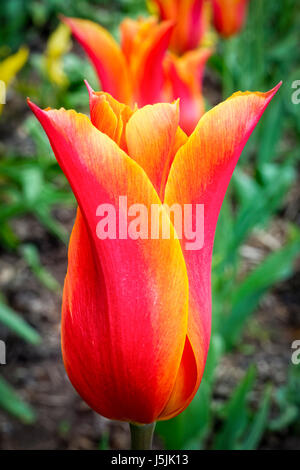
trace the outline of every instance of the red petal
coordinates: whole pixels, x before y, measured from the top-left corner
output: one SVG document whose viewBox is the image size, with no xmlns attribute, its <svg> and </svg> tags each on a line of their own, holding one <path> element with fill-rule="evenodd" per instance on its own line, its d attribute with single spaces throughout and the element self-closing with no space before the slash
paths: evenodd
<svg viewBox="0 0 300 470">
<path fill-rule="evenodd" d="M 169 55 L 165 60 L 166 86 L 166 97 L 168 101 L 180 98 L 180 127 L 189 135 L 193 132 L 199 120 L 204 113 L 204 102 L 202 94 L 202 84 L 204 69 L 206 62 L 212 53 L 212 49 L 199 49 L 189 52 L 179 58 L 173 55 Z"/>
<path fill-rule="evenodd" d="M 132 98 L 129 74 L 125 58 L 122 53 L 119 46 L 107 30 L 92 21 L 75 18 L 70 18 L 62 17 L 62 21 L 70 27 L 73 35 L 82 46 L 91 60 L 96 70 L 101 86 L 104 91 L 109 93 L 118 100 L 124 103 L 130 103 Z"/>
<path fill-rule="evenodd" d="M 131 66 L 131 72 L 133 80 L 133 86 L 135 93 L 135 99 L 140 107 L 149 104 L 160 102 L 162 97 L 163 81 L 163 59 L 169 44 L 173 26 L 172 22 L 167 21 L 160 24 L 152 26 L 141 32 L 144 36 L 142 44 L 137 35 L 135 48 L 132 53 Z"/>
<path fill-rule="evenodd" d="M 243 26 L 247 12 L 247 9 L 249 0 L 212 0 L 213 10 L 213 15 L 214 23 L 215 27 L 220 34 L 225 37 L 229 37 L 239 32 Z"/>
</svg>

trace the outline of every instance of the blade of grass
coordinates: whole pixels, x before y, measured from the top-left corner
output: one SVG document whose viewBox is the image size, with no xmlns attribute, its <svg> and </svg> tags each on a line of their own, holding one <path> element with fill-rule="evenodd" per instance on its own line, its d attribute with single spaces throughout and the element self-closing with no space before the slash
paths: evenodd
<svg viewBox="0 0 300 470">
<path fill-rule="evenodd" d="M 22 317 L 20 316 L 4 303 L 2 302 L 0 297 L 0 322 L 6 326 L 23 339 L 28 342 L 35 345 L 40 344 L 41 338 L 37 331 L 31 327 L 28 323 L 24 321 Z"/>
<path fill-rule="evenodd" d="M 4 379 L 0 377 L 0 407 L 26 424 L 30 424 L 35 421 L 36 417 L 34 410 L 19 397 L 14 390 Z"/>
</svg>

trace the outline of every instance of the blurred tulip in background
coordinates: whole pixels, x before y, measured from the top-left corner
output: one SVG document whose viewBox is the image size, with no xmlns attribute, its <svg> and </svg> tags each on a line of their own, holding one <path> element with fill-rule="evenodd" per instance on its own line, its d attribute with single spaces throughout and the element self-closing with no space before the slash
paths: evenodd
<svg viewBox="0 0 300 470">
<path fill-rule="evenodd" d="M 216 29 L 223 37 L 227 38 L 236 34 L 240 32 L 245 22 L 246 18 L 249 0 L 212 0 L 214 25 Z"/>
<path fill-rule="evenodd" d="M 149 2 L 149 9 L 158 13 L 161 20 L 171 20 L 174 24 L 174 29 L 171 37 L 170 46 L 173 51 L 178 54 L 182 54 L 190 50 L 197 48 L 200 44 L 208 27 L 209 17 L 208 6 L 209 6 L 205 0 L 153 0 Z"/>
<path fill-rule="evenodd" d="M 71 28 L 73 34 L 83 47 L 94 65 L 103 91 L 108 92 L 116 99 L 132 106 L 136 103 L 140 106 L 161 102 L 172 101 L 180 97 L 182 108 L 180 116 L 180 124 L 185 133 L 190 133 L 195 127 L 204 111 L 201 82 L 206 61 L 211 53 L 211 49 L 205 48 L 186 56 L 177 57 L 167 52 L 174 25 L 170 20 L 159 23 L 155 16 L 146 19 L 135 20 L 127 18 L 121 23 L 121 46 L 119 46 L 109 32 L 99 25 L 87 20 L 72 18 L 63 18 L 64 22 Z"/>
</svg>

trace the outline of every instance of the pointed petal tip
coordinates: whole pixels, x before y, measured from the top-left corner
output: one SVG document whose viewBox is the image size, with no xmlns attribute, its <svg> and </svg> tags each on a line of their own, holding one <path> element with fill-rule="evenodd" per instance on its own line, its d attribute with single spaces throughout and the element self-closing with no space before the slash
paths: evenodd
<svg viewBox="0 0 300 470">
<path fill-rule="evenodd" d="M 283 83 L 282 79 L 273 89 L 269 90 L 269 92 L 268 93 L 273 96 L 274 95 L 275 95 L 282 85 Z"/>
<path fill-rule="evenodd" d="M 60 13 L 59 15 L 58 13 L 58 16 L 59 20 L 69 26 L 70 26 L 70 24 L 72 20 L 72 18 L 66 16 Z"/>
<path fill-rule="evenodd" d="M 267 103 L 269 103 L 277 92 L 281 86 L 283 82 L 281 80 L 276 86 L 269 90 L 265 92 L 255 91 L 238 91 L 234 93 L 230 96 L 225 101 L 242 96 L 247 97 L 245 96 L 252 95 L 256 95 L 261 97 L 264 98 Z"/>
<path fill-rule="evenodd" d="M 176 24 L 176 22 L 174 20 L 168 19 L 169 20 L 165 20 L 160 23 L 159 24 L 160 29 L 166 33 L 166 32 L 171 31 L 173 30 Z"/>
<path fill-rule="evenodd" d="M 166 20 L 159 25 L 160 34 L 161 36 L 161 41 L 163 37 L 166 41 L 170 41 L 171 37 L 172 34 L 176 24 L 173 20 Z"/>
<path fill-rule="evenodd" d="M 267 106 L 276 94 L 282 85 L 282 79 L 277 85 L 265 93 L 264 94 L 266 101 Z"/>
<path fill-rule="evenodd" d="M 164 24 L 166 29 L 173 29 L 175 27 L 176 23 L 175 21 L 171 20 L 167 20 L 161 23 Z"/>
<path fill-rule="evenodd" d="M 36 104 L 31 101 L 29 97 L 28 96 L 26 100 L 28 105 L 30 109 L 34 112 L 38 110 L 40 110 L 41 112 L 41 110 Z"/>
<path fill-rule="evenodd" d="M 58 15 L 58 19 L 63 23 L 69 28 L 70 28 L 71 31 L 72 29 L 72 18 L 62 15 L 64 14 L 59 13 Z"/>
<path fill-rule="evenodd" d="M 69 17 L 62 15 L 64 14 L 59 14 L 58 16 L 61 22 L 62 22 L 68 27 L 69 27 L 72 33 L 72 34 L 76 34 L 78 25 L 78 22 L 84 21 L 83 19 L 75 17 Z"/>
<path fill-rule="evenodd" d="M 89 94 L 89 97 L 91 97 L 94 92 L 93 88 L 92 88 L 88 82 L 88 80 L 86 79 L 84 79 L 84 84 L 85 84 Z"/>
<path fill-rule="evenodd" d="M 46 115 L 47 113 L 47 111 L 53 111 L 53 108 L 49 107 L 43 109 L 31 101 L 29 97 L 28 96 L 26 100 L 29 107 L 34 114 L 38 117 L 39 114 L 39 116 L 42 114 Z M 66 111 L 65 108 L 61 107 L 60 110 L 62 110 Z"/>
</svg>

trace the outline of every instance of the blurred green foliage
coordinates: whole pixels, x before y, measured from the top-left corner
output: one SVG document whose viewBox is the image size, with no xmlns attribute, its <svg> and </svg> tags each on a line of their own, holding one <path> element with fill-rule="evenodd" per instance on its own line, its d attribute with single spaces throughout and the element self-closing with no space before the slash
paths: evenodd
<svg viewBox="0 0 300 470">
<path fill-rule="evenodd" d="M 291 365 L 289 372 L 287 384 L 279 388 L 276 392 L 275 399 L 280 412 L 277 417 L 270 421 L 269 428 L 272 431 L 279 431 L 294 425 L 298 433 L 300 432 L 300 393 L 300 368 L 294 365 Z"/>
<path fill-rule="evenodd" d="M 157 431 L 168 449 L 253 449 L 258 446 L 264 433 L 279 430 L 293 425 L 299 433 L 299 367 L 291 366 L 288 382 L 284 387 L 273 391 L 268 383 L 261 395 L 259 406 L 254 407 L 251 399 L 256 380 L 256 366 L 251 366 L 226 403 L 218 404 L 214 399 L 214 390 L 218 368 L 224 355 L 239 346 L 244 329 L 267 291 L 277 283 L 292 275 L 294 262 L 300 251 L 300 231 L 290 223 L 284 246 L 272 251 L 252 269 L 242 274 L 243 261 L 242 248 L 249 238 L 257 230 L 267 231 L 270 224 L 283 206 L 288 192 L 296 180 L 299 157 L 300 125 L 299 108 L 291 103 L 292 82 L 300 77 L 300 51 L 299 47 L 300 13 L 296 0 L 280 0 L 276 2 L 252 0 L 247 25 L 241 34 L 228 40 L 220 40 L 216 54 L 209 60 L 209 66 L 220 79 L 225 97 L 238 90 L 267 90 L 283 79 L 283 86 L 264 116 L 245 149 L 222 208 L 216 234 L 213 263 L 213 332 L 205 373 L 199 390 L 190 406 L 176 418 L 158 424 Z M 88 61 L 69 51 L 63 58 L 64 70 L 68 78 L 68 87 L 61 88 L 52 83 L 42 64 L 48 36 L 57 26 L 59 13 L 95 20 L 107 27 L 116 35 L 118 25 L 124 15 L 135 16 L 146 11 L 144 0 L 87 1 L 55 0 L 11 0 L 3 3 L 0 12 L 0 56 L 15 50 L 22 44 L 29 44 L 31 48 L 30 60 L 16 84 L 16 89 L 23 98 L 28 95 L 41 106 L 74 108 L 86 111 L 87 92 L 83 82 L 84 77 L 97 88 L 94 71 Z M 53 216 L 53 208 L 61 206 L 73 206 L 75 202 L 67 183 L 54 158 L 47 140 L 39 125 L 32 116 L 24 115 L 23 130 L 30 136 L 35 149 L 30 156 L 5 151 L 0 161 L 0 243 L 4 249 L 18 251 L 43 285 L 54 291 L 59 289 L 56 281 L 41 264 L 37 248 L 31 244 L 22 244 L 13 231 L 11 222 L 17 217 L 29 214 L 34 217 L 54 236 L 66 244 L 69 236 L 65 229 Z M 0 406 L 25 422 L 32 422 L 35 413 L 0 379 Z M 39 335 L 0 299 L 0 321 L 25 340 L 36 345 L 39 340 Z M 271 402 L 276 405 L 277 415 L 270 420 L 269 414 Z M 104 436 L 98 448 L 108 448 L 108 436 Z"/>
<path fill-rule="evenodd" d="M 47 38 L 47 34 L 54 29 L 58 22 L 58 15 L 61 14 L 89 19 L 98 22 L 115 33 L 117 33 L 117 28 L 121 20 L 125 15 L 130 16 L 136 16 L 141 13 L 146 13 L 145 1 L 141 0 L 66 0 L 62 1 L 60 0 L 10 0 L 1 2 L 0 17 L 0 22 L 1 26 L 0 35 L 0 43 L 12 48 L 16 48 L 20 43 L 32 43 L 39 49 L 41 37 Z"/>
</svg>

